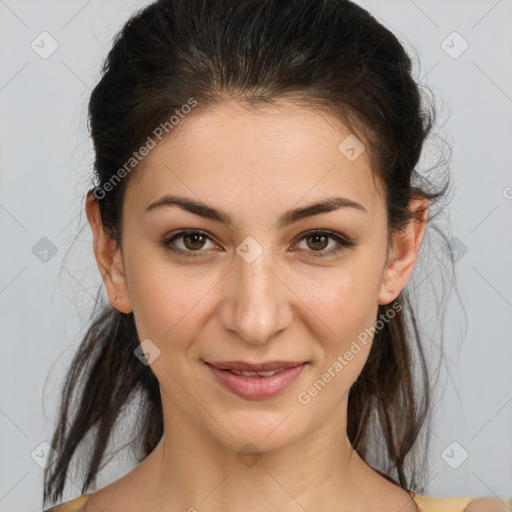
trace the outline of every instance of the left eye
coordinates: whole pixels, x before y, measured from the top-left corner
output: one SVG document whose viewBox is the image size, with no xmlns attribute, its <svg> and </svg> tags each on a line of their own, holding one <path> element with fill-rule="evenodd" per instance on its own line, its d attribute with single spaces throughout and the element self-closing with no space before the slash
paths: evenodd
<svg viewBox="0 0 512 512">
<path fill-rule="evenodd" d="M 353 247 L 355 243 L 337 234 L 330 231 L 320 230 L 315 230 L 304 233 L 298 240 L 300 242 L 305 241 L 308 247 L 313 248 L 313 250 L 305 250 L 312 253 L 313 257 L 324 257 L 328 254 L 333 254 L 338 252 L 345 247 Z M 163 243 L 166 248 L 174 252 L 193 257 L 198 256 L 196 253 L 205 252 L 203 251 L 206 241 L 210 241 L 214 247 L 212 239 L 208 235 L 201 231 L 195 230 L 186 230 L 178 233 L 164 240 Z M 333 240 L 337 243 L 338 247 L 325 251 L 329 244 L 329 240 Z M 181 246 L 174 242 L 178 240 L 181 242 Z"/>
<path fill-rule="evenodd" d="M 324 257 L 328 255 L 335 254 L 344 248 L 351 247 L 356 244 L 350 240 L 346 239 L 335 233 L 329 231 L 315 230 L 306 233 L 299 239 L 300 241 L 304 240 L 309 247 L 315 248 L 315 250 L 306 252 L 312 252 L 314 257 Z M 326 248 L 329 244 L 329 240 L 333 240 L 337 243 L 337 247 L 326 251 Z"/>
</svg>

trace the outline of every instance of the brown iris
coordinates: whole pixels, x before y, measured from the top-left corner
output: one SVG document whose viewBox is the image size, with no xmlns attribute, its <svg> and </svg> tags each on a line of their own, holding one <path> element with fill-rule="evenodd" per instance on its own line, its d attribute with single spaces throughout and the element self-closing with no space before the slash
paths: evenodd
<svg viewBox="0 0 512 512">
<path fill-rule="evenodd" d="M 192 233 L 183 236 L 184 243 L 187 248 L 191 250 L 196 250 L 201 249 L 204 245 L 205 241 L 205 237 L 203 235 L 196 233 Z M 190 240 L 190 244 L 189 246 L 189 242 Z"/>
<path fill-rule="evenodd" d="M 317 241 L 310 245 L 311 248 L 314 249 L 322 250 L 326 248 L 328 244 L 328 239 L 330 238 L 324 235 L 311 235 L 306 238 L 309 246 L 311 240 L 322 240 L 319 242 Z"/>
</svg>

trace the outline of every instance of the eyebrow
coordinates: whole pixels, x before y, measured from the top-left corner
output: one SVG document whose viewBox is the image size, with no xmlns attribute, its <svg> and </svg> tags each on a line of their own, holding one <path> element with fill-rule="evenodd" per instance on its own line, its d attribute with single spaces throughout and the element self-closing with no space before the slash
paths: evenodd
<svg viewBox="0 0 512 512">
<path fill-rule="evenodd" d="M 145 209 L 145 213 L 157 210 L 166 206 L 175 206 L 199 216 L 219 222 L 229 227 L 233 226 L 231 217 L 227 212 L 194 200 L 174 195 L 167 194 L 162 197 L 151 204 Z M 302 219 L 319 214 L 333 211 L 343 208 L 351 208 L 364 213 L 368 213 L 365 207 L 361 204 L 348 198 L 340 197 L 325 198 L 319 202 L 303 207 L 290 210 L 281 216 L 277 224 L 281 227 L 285 227 Z"/>
</svg>

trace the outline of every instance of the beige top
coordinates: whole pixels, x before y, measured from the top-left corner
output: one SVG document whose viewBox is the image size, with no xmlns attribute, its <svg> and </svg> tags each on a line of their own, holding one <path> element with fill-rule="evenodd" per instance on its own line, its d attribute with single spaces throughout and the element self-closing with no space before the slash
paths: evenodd
<svg viewBox="0 0 512 512">
<path fill-rule="evenodd" d="M 472 499 L 471 497 L 431 497 L 419 494 L 409 491 L 409 492 L 415 503 L 419 512 L 463 512 Z M 45 512 L 84 512 L 86 503 L 92 493 L 89 493 L 72 500 L 43 511 Z M 510 509 L 512 510 L 512 499 L 509 502 Z"/>
</svg>

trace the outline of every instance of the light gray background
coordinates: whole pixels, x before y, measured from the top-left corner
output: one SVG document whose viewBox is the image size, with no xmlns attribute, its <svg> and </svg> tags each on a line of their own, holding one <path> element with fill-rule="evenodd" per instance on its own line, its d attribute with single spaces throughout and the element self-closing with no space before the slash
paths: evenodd
<svg viewBox="0 0 512 512">
<path fill-rule="evenodd" d="M 135 9 L 148 2 L 83 0 L 51 1 L 0 0 L 1 63 L 0 70 L 0 165 L 1 175 L 0 204 L 1 242 L 0 289 L 2 356 L 0 411 L 1 452 L 0 507 L 2 511 L 41 511 L 42 469 L 35 461 L 52 434 L 63 375 L 84 331 L 100 277 L 93 259 L 88 226 L 69 249 L 85 220 L 82 197 L 90 182 L 92 156 L 84 109 L 114 35 Z M 452 148 L 452 168 L 455 189 L 449 212 L 451 219 L 450 237 L 459 251 L 456 266 L 458 295 L 452 295 L 446 310 L 445 363 L 439 370 L 440 399 L 434 414 L 428 494 L 512 497 L 512 270 L 512 171 L 511 167 L 512 71 L 512 0 L 369 0 L 358 2 L 397 34 L 415 60 L 415 76 L 430 86 L 438 99 L 439 129 Z M 131 460 L 121 457 L 104 470 L 98 483 L 102 486 L 132 468 Z M 31 48 L 32 41 L 40 42 L 44 30 L 59 44 L 57 50 L 45 60 Z M 36 244 L 46 236 L 57 248 L 56 255 L 38 253 Z M 426 292 L 422 311 L 431 312 L 430 327 L 440 323 Z M 427 348 L 436 361 L 439 332 L 434 332 Z M 77 480 L 69 480 L 66 499 L 80 495 Z M 456 470 L 449 466 L 464 456 L 464 450 L 470 455 Z M 465 52 L 453 59 L 466 40 L 469 46 Z"/>
</svg>

